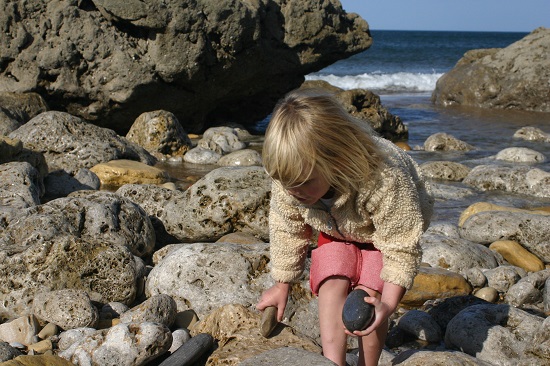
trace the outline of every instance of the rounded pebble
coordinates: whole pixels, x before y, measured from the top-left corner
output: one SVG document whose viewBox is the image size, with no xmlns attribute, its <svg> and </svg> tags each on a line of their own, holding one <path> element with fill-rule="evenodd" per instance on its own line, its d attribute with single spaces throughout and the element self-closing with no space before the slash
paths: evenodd
<svg viewBox="0 0 550 366">
<path fill-rule="evenodd" d="M 491 287 L 484 287 L 475 292 L 475 296 L 491 303 L 496 303 L 499 298 L 499 294 L 497 290 Z"/>
<path fill-rule="evenodd" d="M 342 319 L 345 326 L 350 332 L 357 330 L 365 330 L 370 323 L 374 315 L 374 307 L 364 301 L 364 297 L 370 297 L 366 291 L 359 289 L 355 289 L 348 295 L 343 308 Z"/>
<path fill-rule="evenodd" d="M 278 324 L 277 317 L 277 313 L 278 309 L 274 306 L 270 306 L 263 310 L 262 317 L 260 323 L 260 332 L 262 336 L 267 338 Z"/>
</svg>

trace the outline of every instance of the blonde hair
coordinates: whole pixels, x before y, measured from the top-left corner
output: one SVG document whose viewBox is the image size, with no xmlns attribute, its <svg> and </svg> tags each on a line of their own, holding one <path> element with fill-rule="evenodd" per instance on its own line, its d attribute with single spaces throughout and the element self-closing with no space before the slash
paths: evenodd
<svg viewBox="0 0 550 366">
<path fill-rule="evenodd" d="M 325 92 L 312 89 L 304 89 L 290 92 L 275 107 L 266 132 L 263 150 L 263 163 L 267 173 L 286 188 L 299 186 L 309 178 L 315 167 L 333 188 L 340 192 L 359 189 L 365 179 L 372 179 L 377 172 L 381 161 L 381 155 L 372 138 L 374 132 L 368 123 L 357 119 L 350 115 L 336 99 Z"/>
</svg>

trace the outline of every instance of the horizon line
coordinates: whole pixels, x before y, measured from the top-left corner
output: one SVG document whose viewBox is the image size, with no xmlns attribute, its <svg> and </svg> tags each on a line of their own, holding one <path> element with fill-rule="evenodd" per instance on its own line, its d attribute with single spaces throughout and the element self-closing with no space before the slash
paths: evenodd
<svg viewBox="0 0 550 366">
<path fill-rule="evenodd" d="M 541 28 L 546 28 L 542 26 L 541 27 L 537 27 L 529 31 L 509 30 L 466 30 L 446 29 L 448 30 L 440 29 L 442 30 L 434 29 L 400 29 L 378 28 L 370 28 L 369 26 L 369 31 L 405 31 L 416 32 L 414 31 L 423 32 L 465 32 L 488 33 L 530 33 L 536 29 Z"/>
</svg>

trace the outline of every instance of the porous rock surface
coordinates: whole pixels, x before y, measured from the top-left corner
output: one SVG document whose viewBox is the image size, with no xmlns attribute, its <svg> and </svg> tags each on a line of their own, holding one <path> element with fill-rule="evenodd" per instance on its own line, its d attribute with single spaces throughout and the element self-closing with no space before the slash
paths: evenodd
<svg viewBox="0 0 550 366">
<path fill-rule="evenodd" d="M 153 268 L 147 278 L 145 289 L 146 296 L 149 297 L 160 294 L 167 294 L 175 300 L 179 311 L 191 308 L 201 317 L 218 307 L 227 304 L 241 304 L 248 306 L 255 303 L 257 296 L 256 291 L 266 279 L 265 275 L 268 252 L 268 244 L 248 245 L 244 246 L 230 243 L 195 243 L 185 245 L 168 255 Z M 205 301 L 204 293 L 208 293 L 208 300 Z"/>
<path fill-rule="evenodd" d="M 135 256 L 145 256 L 152 253 L 155 241 L 155 234 L 151 223 L 144 211 L 138 206 L 126 199 L 107 192 L 94 192 L 57 199 L 44 204 L 17 211 L 17 215 L 7 216 L 0 233 L 0 315 L 9 318 L 30 313 L 33 296 L 40 291 L 70 288 L 87 291 L 92 300 L 103 302 L 117 301 L 129 304 L 135 299 L 138 291 L 138 271 Z"/>
<path fill-rule="evenodd" d="M 117 159 L 123 159 L 136 160 L 152 166 L 157 160 L 142 147 L 116 134 L 113 130 L 96 126 L 87 122 L 80 118 L 64 112 L 49 111 L 40 114 L 9 134 L 10 138 L 20 140 L 27 149 L 43 154 L 48 166 L 49 172 L 63 170 L 71 174 L 82 168 L 90 168 L 98 164 Z"/>
<path fill-rule="evenodd" d="M 213 170 L 195 183 L 185 192 L 172 190 L 152 185 L 124 185 L 116 193 L 139 204 L 150 216 L 156 225 L 157 235 L 165 237 L 164 232 L 168 234 L 167 240 L 175 240 L 183 242 L 209 241 L 235 231 L 252 234 L 263 239 L 268 239 L 268 218 L 271 181 L 262 167 L 256 166 L 249 167 L 224 167 Z"/>
<path fill-rule="evenodd" d="M 284 347 L 291 345 L 295 349 L 309 352 L 303 352 L 306 359 L 316 360 L 315 355 L 321 354 L 321 349 L 317 343 L 306 335 L 298 333 L 290 327 L 281 324 L 274 330 L 275 334 L 269 338 L 261 336 L 259 327 L 260 315 L 240 305 L 228 304 L 211 312 L 203 319 L 192 327 L 191 334 L 207 333 L 213 335 L 223 346 L 214 351 L 209 358 L 210 363 L 218 365 L 226 364 L 231 365 L 239 364 L 239 361 L 259 355 L 264 352 Z M 281 361 L 276 358 L 271 361 L 275 364 Z M 313 363 L 321 365 L 325 364 L 321 358 L 321 361 Z M 297 350 L 295 354 L 301 354 Z M 304 358 L 300 362 L 306 362 Z"/>
</svg>

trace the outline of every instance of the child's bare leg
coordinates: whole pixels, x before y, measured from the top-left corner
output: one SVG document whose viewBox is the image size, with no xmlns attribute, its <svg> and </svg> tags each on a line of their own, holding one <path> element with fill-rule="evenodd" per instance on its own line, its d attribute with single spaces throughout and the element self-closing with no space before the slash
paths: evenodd
<svg viewBox="0 0 550 366">
<path fill-rule="evenodd" d="M 387 320 L 379 326 L 375 331 L 366 336 L 360 338 L 359 345 L 359 357 L 358 366 L 374 366 L 378 365 L 379 359 L 384 345 L 388 330 L 388 320 Z M 380 299 L 381 294 L 374 290 L 361 286 L 357 286 L 368 292 L 369 296 L 374 296 Z"/>
<path fill-rule="evenodd" d="M 342 310 L 348 293 L 350 282 L 348 278 L 340 276 L 333 276 L 325 280 L 320 286 L 318 296 L 318 301 L 321 341 L 323 350 L 323 355 L 340 366 L 346 366 L 347 336 L 344 331 L 344 325 L 342 319 Z"/>
</svg>

